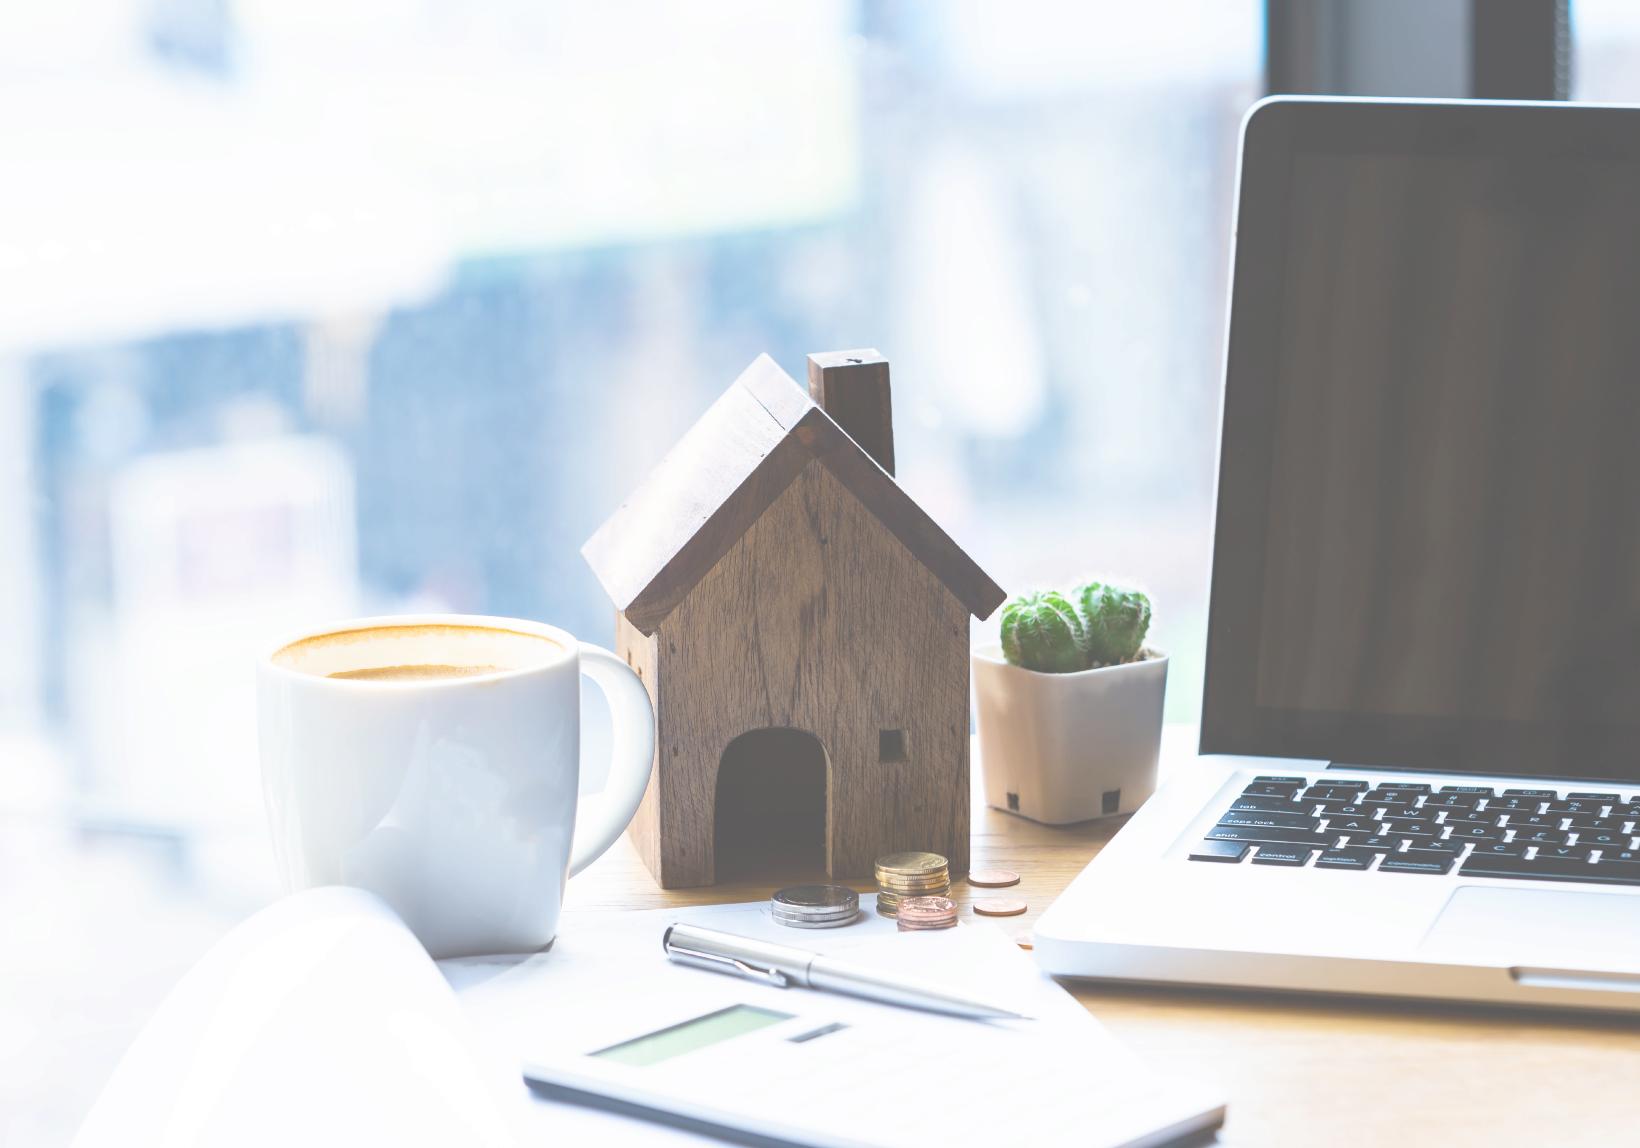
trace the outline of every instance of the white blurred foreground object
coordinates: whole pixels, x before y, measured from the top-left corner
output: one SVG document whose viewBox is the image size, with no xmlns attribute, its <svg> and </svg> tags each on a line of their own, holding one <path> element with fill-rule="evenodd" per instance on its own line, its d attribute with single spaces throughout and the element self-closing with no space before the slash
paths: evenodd
<svg viewBox="0 0 1640 1148">
<path fill-rule="evenodd" d="M 131 1047 L 80 1129 L 73 1148 L 182 1148 L 360 1144 L 508 1146 L 518 1144 L 523 1092 L 514 1072 L 491 1061 L 439 970 L 389 907 L 367 891 L 337 887 L 314 890 L 279 902 L 240 925 L 212 949 L 173 991 Z"/>
</svg>

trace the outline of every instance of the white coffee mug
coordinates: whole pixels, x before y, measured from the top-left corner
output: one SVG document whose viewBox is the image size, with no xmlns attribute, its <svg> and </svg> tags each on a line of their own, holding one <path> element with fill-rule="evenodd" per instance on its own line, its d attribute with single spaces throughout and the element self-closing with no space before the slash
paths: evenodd
<svg viewBox="0 0 1640 1148">
<path fill-rule="evenodd" d="M 460 615 L 414 615 L 356 620 L 289 637 L 267 651 L 258 663 L 258 705 L 263 783 L 275 851 L 287 893 L 332 884 L 364 888 L 386 899 L 435 958 L 541 950 L 556 934 L 565 881 L 603 854 L 630 821 L 647 787 L 655 745 L 651 700 L 638 676 L 613 654 L 554 627 L 522 620 Z M 613 759 L 604 792 L 578 801 L 581 673 L 604 689 L 614 719 Z"/>
</svg>

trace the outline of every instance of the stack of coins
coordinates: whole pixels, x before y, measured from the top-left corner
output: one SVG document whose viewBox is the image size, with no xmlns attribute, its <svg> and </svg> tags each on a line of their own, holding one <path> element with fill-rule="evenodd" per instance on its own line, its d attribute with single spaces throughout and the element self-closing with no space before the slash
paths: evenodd
<svg viewBox="0 0 1640 1148">
<path fill-rule="evenodd" d="M 786 888 L 774 893 L 771 899 L 771 914 L 776 922 L 790 927 L 812 929 L 837 927 L 853 922 L 859 914 L 859 896 L 854 890 L 841 886 L 818 884 Z"/>
<path fill-rule="evenodd" d="M 921 852 L 908 852 L 886 856 L 876 861 L 876 878 L 878 885 L 877 910 L 882 916 L 895 917 L 898 903 L 904 898 L 942 896 L 949 891 L 950 884 L 947 859 L 937 854 Z"/>
<path fill-rule="evenodd" d="M 920 896 L 901 899 L 897 906 L 897 927 L 899 931 L 909 931 L 950 928 L 957 925 L 957 907 L 955 901 L 943 896 Z"/>
</svg>

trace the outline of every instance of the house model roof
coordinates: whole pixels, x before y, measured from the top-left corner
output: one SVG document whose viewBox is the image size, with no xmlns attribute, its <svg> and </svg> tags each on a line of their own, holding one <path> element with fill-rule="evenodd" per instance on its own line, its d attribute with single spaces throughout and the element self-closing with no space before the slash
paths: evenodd
<svg viewBox="0 0 1640 1148">
<path fill-rule="evenodd" d="M 618 609 L 642 632 L 651 635 L 701 578 L 717 563 L 812 460 L 818 460 L 974 615 L 985 619 L 1004 601 L 1005 593 L 799 385 L 765 354 L 760 356 L 713 405 L 582 548 L 582 552 Z"/>
</svg>

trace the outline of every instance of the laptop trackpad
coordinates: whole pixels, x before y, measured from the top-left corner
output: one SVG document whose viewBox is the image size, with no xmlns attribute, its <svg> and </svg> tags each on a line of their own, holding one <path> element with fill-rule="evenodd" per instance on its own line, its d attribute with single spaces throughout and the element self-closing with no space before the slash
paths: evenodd
<svg viewBox="0 0 1640 1148">
<path fill-rule="evenodd" d="M 1491 962 L 1548 964 L 1568 969 L 1640 969 L 1640 896 L 1562 891 L 1462 886 L 1454 893 L 1419 947 L 1433 953 L 1485 954 Z"/>
</svg>

